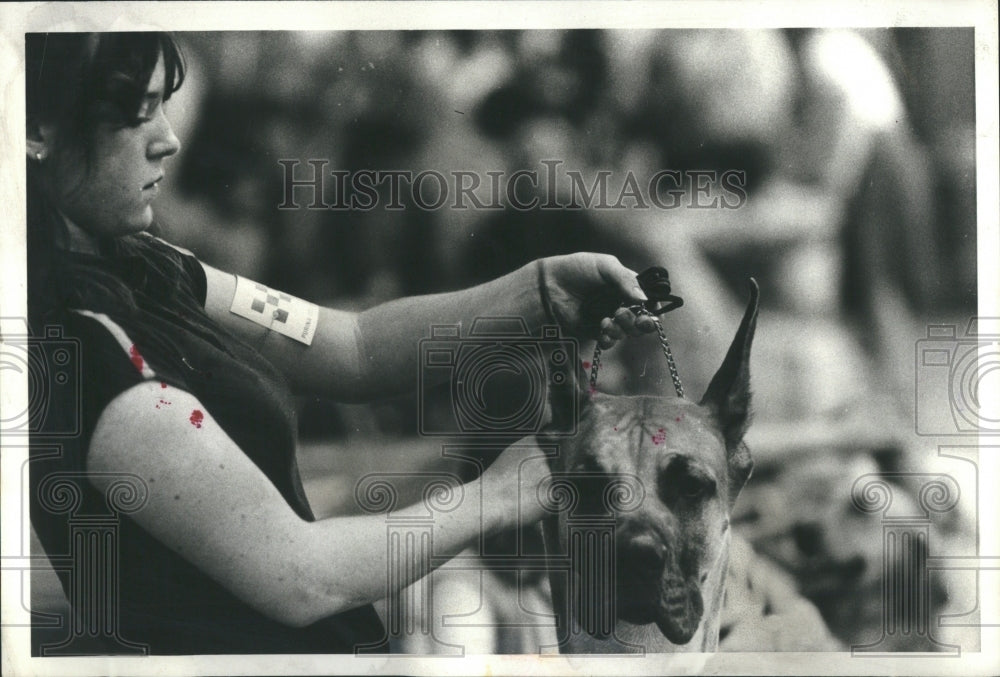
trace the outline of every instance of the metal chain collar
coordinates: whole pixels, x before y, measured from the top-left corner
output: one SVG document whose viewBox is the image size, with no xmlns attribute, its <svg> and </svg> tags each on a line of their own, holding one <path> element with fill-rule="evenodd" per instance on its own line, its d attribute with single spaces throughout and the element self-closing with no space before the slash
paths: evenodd
<svg viewBox="0 0 1000 677">
<path fill-rule="evenodd" d="M 652 318 L 656 328 L 663 353 L 667 362 L 673 384 L 678 397 L 684 398 L 683 388 L 671 350 L 659 317 L 648 310 L 641 304 L 628 307 L 637 317 L 648 316 Z M 592 359 L 589 383 L 591 392 L 596 391 L 597 376 L 601 361 L 602 349 L 597 344 Z"/>
</svg>

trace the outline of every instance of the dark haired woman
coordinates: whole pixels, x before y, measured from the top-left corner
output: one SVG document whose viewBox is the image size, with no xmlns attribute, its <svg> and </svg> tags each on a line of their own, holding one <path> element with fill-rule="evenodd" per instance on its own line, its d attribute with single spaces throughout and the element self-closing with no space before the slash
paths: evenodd
<svg viewBox="0 0 1000 677">
<path fill-rule="evenodd" d="M 623 310 L 611 318 L 584 312 L 594 299 L 643 299 L 634 274 L 609 255 L 577 254 L 534 263 L 483 286 L 448 294 L 400 300 L 356 314 L 325 309 L 212 268 L 149 234 L 165 162 L 180 146 L 164 113 L 164 104 L 184 79 L 183 61 L 171 37 L 156 33 L 32 34 L 26 40 L 29 313 L 33 328 L 56 327 L 80 344 L 81 396 L 52 387 L 44 426 L 33 431 L 31 518 L 49 557 L 66 556 L 74 517 L 105 513 L 116 483 L 139 483 L 142 507 L 121 512 L 116 570 L 108 560 L 97 564 L 118 577 L 111 600 L 120 613 L 112 624 L 120 640 L 147 646 L 151 654 L 345 652 L 385 634 L 370 602 L 386 596 L 386 522 L 375 517 L 312 518 L 295 465 L 296 421 L 291 392 L 304 391 L 346 401 L 370 400 L 404 390 L 416 368 L 417 342 L 432 324 L 469 324 L 477 314 L 522 317 L 533 331 L 556 320 L 566 333 L 611 345 L 626 335 L 652 330 L 652 324 Z M 539 482 L 548 471 L 527 445 L 506 450 L 479 478 L 463 487 L 466 499 L 457 509 L 436 516 L 434 552 L 456 552 L 480 535 L 538 520 L 541 508 L 517 505 L 519 475 Z M 80 607 L 85 599 L 76 570 L 58 568 L 66 595 Z M 45 446 L 51 435 L 71 429 L 79 413 L 78 434 Z M 74 607 L 75 625 L 86 615 L 114 611 Z M 409 566 L 400 586 L 427 572 Z M 78 480 L 76 490 L 66 490 L 63 480 Z M 122 641 L 92 649 L 119 650 Z"/>
</svg>

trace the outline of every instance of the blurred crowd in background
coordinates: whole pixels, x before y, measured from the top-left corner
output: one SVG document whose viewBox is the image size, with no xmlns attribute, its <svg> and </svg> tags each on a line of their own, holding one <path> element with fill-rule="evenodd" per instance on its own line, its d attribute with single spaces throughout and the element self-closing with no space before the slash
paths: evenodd
<svg viewBox="0 0 1000 677">
<path fill-rule="evenodd" d="M 355 310 L 397 297 L 459 288 L 501 275 L 537 257 L 586 250 L 611 252 L 635 270 L 663 264 L 685 305 L 663 319 L 686 389 L 698 397 L 721 360 L 739 319 L 752 275 L 761 285 L 762 308 L 752 367 L 756 416 L 748 439 L 758 466 L 733 515 L 738 534 L 795 590 L 815 604 L 840 647 L 877 641 L 882 623 L 882 516 L 861 514 L 851 503 L 850 487 L 861 474 L 953 468 L 937 456 L 937 440 L 913 433 L 920 390 L 915 345 L 931 322 L 963 325 L 976 311 L 976 239 L 974 46 L 972 29 L 794 30 L 545 31 L 184 33 L 178 36 L 187 55 L 190 78 L 167 108 L 184 148 L 172 164 L 157 212 L 165 236 L 210 263 L 314 301 Z M 745 171 L 747 201 L 737 209 L 514 210 L 332 210 L 278 209 L 284 198 L 284 160 L 322 159 L 339 170 L 513 171 L 556 159 L 590 179 L 603 169 L 613 173 L 611 192 L 628 171 L 647 178 L 660 169 Z M 372 467 L 404 471 L 441 466 L 440 443 L 418 435 L 415 396 L 367 406 L 302 401 L 303 471 L 317 514 L 353 511 L 353 483 Z M 669 375 L 655 338 L 630 341 L 606 354 L 599 387 L 612 392 L 672 394 Z M 508 574 L 435 584 L 441 608 L 491 613 L 496 625 L 529 603 Z M 973 554 L 975 495 L 936 521 L 930 544 L 937 554 Z M 437 629 L 475 651 L 534 651 L 535 630 L 481 627 L 471 630 Z M 960 615 L 976 608 L 970 579 L 933 574 L 933 611 Z M 337 449 L 370 444 L 370 468 Z M 900 485 L 897 505 L 906 505 L 908 488 Z M 541 580 L 524 572 L 525 590 Z M 956 628 L 935 631 L 954 640 Z"/>
</svg>

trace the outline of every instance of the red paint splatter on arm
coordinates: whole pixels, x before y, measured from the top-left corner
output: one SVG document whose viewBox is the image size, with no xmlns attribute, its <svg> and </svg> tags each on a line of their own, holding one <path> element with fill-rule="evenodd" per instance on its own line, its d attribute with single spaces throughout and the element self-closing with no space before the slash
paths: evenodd
<svg viewBox="0 0 1000 677">
<path fill-rule="evenodd" d="M 666 435 L 664 428 L 659 428 L 657 433 L 652 436 L 652 440 L 655 445 L 659 445 L 665 441 Z"/>
<path fill-rule="evenodd" d="M 204 413 L 200 410 L 196 409 L 192 411 L 189 419 L 192 425 L 197 428 L 201 428 L 204 417 Z"/>
<path fill-rule="evenodd" d="M 144 367 L 144 361 L 141 355 L 134 344 L 129 348 L 129 355 L 132 363 L 138 371 L 142 371 Z"/>
<path fill-rule="evenodd" d="M 161 405 L 164 406 L 168 406 L 172 404 L 171 402 L 161 397 L 158 401 L 158 404 L 155 405 L 156 409 L 161 409 Z M 160 385 L 161 389 L 166 389 L 168 385 L 164 382 L 161 382 Z"/>
</svg>

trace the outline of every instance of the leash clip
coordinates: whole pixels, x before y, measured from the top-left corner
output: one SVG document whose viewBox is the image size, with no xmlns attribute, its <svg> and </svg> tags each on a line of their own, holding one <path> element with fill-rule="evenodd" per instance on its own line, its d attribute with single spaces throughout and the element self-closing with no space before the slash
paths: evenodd
<svg viewBox="0 0 1000 677">
<path fill-rule="evenodd" d="M 640 287 L 647 296 L 649 300 L 642 304 L 646 311 L 654 315 L 658 316 L 682 307 L 684 302 L 682 298 L 672 294 L 668 271 L 662 266 L 654 266 L 646 269 L 637 276 Z M 657 308 L 659 303 L 666 304 Z"/>
<path fill-rule="evenodd" d="M 646 269 L 637 276 L 640 286 L 648 297 L 647 301 L 630 305 L 622 304 L 634 313 L 637 317 L 645 315 L 651 317 L 654 322 L 664 356 L 666 360 L 677 397 L 684 398 L 683 388 L 675 362 L 659 316 L 681 307 L 684 300 L 680 297 L 672 294 L 667 270 L 659 265 Z M 589 383 L 591 392 L 596 392 L 597 375 L 601 362 L 601 349 L 598 344 L 595 349 L 591 364 Z M 658 303 L 666 303 L 665 307 L 657 307 Z"/>
</svg>

